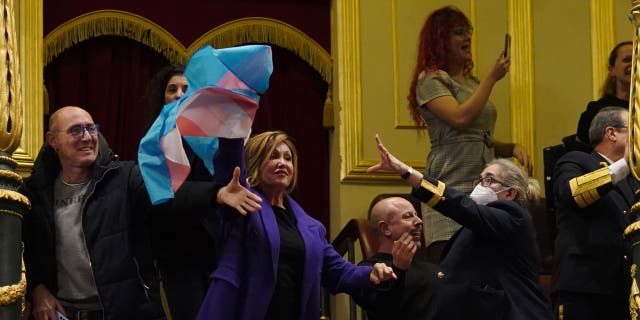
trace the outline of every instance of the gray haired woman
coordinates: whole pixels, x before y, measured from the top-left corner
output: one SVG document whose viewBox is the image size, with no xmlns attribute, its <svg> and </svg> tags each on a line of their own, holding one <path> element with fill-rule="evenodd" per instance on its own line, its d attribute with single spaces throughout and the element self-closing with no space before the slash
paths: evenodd
<svg viewBox="0 0 640 320">
<path fill-rule="evenodd" d="M 533 221 L 525 206 L 529 198 L 537 196 L 537 182 L 527 179 L 523 171 L 516 165 L 508 160 L 498 159 L 489 163 L 479 176 L 471 196 L 447 186 L 445 183 L 421 174 L 393 156 L 383 145 L 380 136 L 375 137 L 381 159 L 379 163 L 369 168 L 368 172 L 384 170 L 398 172 L 413 188 L 413 195 L 428 205 L 459 223 L 462 227 L 450 240 L 442 255 L 438 277 L 442 282 L 442 290 L 438 294 L 435 302 L 437 319 L 470 319 L 482 315 L 484 319 L 552 319 L 551 309 L 539 283 L 539 257 Z"/>
</svg>

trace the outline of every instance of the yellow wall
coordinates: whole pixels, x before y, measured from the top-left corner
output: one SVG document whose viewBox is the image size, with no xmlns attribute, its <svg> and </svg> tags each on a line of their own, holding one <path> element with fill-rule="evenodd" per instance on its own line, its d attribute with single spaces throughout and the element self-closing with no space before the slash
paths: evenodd
<svg viewBox="0 0 640 320">
<path fill-rule="evenodd" d="M 592 79 L 590 24 L 590 6 L 588 1 L 582 1 L 552 2 L 542 3 L 535 1 L 533 5 L 534 45 L 535 96 L 536 106 L 535 122 L 536 132 L 536 178 L 541 178 L 542 151 L 543 147 L 560 143 L 560 139 L 564 136 L 575 133 L 580 112 L 585 108 L 588 101 L 592 100 Z"/>
<path fill-rule="evenodd" d="M 497 105 L 499 117 L 495 132 L 497 140 L 520 142 L 533 157 L 535 178 L 543 182 L 542 148 L 561 143 L 561 138 L 575 132 L 580 114 L 594 97 L 606 75 L 606 60 L 611 49 L 619 41 L 632 40 L 632 28 L 627 18 L 632 2 L 628 0 L 535 0 L 460 0 L 454 1 L 394 0 L 334 0 L 333 15 L 334 102 L 336 106 L 336 127 L 332 135 L 331 182 L 331 219 L 330 234 L 334 237 L 351 218 L 364 218 L 371 199 L 379 193 L 408 192 L 407 188 L 398 177 L 391 175 L 367 175 L 365 169 L 379 159 L 372 139 L 375 133 L 380 133 L 393 153 L 417 168 L 424 168 L 429 145 L 427 134 L 420 136 L 412 126 L 406 107 L 406 98 L 416 54 L 418 33 L 425 18 L 433 9 L 452 4 L 466 13 L 474 25 L 474 73 L 482 78 L 494 62 L 503 45 L 504 33 L 508 31 L 512 34 L 512 71 L 496 85 L 489 99 Z M 348 314 L 345 297 L 338 297 L 333 319 L 346 319 Z"/>
<path fill-rule="evenodd" d="M 498 106 L 497 140 L 510 141 L 524 130 L 532 130 L 534 142 L 529 151 L 534 157 L 535 178 L 542 179 L 542 147 L 559 143 L 562 137 L 575 132 L 579 115 L 599 88 L 604 73 L 593 74 L 596 66 L 600 72 L 606 69 L 606 57 L 616 42 L 631 39 L 632 31 L 626 16 L 631 6 L 628 0 L 574 0 L 558 3 L 552 0 L 491 0 L 477 1 L 469 0 L 447 1 L 395 0 L 365 1 L 334 1 L 334 40 L 332 53 L 334 60 L 334 91 L 337 125 L 332 137 L 332 234 L 336 233 L 349 219 L 365 211 L 370 200 L 376 193 L 406 191 L 397 177 L 386 175 L 368 175 L 363 171 L 378 160 L 373 138 L 374 133 L 380 133 L 391 150 L 400 158 L 419 168 L 424 167 L 429 145 L 427 134 L 418 134 L 411 121 L 406 106 L 409 83 L 415 60 L 418 32 L 426 16 L 434 9 L 447 4 L 454 4 L 470 17 L 474 25 L 474 55 L 476 66 L 474 73 L 481 79 L 492 65 L 503 45 L 504 33 L 515 28 L 509 22 L 509 8 L 515 3 L 529 3 L 529 20 L 532 39 L 530 52 L 518 52 L 512 47 L 514 65 L 521 55 L 530 54 L 532 67 L 529 73 L 510 73 L 496 85 L 490 99 Z M 592 34 L 599 38 L 602 34 L 592 30 L 593 11 L 609 13 L 614 24 L 609 27 L 611 41 L 602 48 L 592 45 Z M 524 128 L 513 125 L 513 118 L 520 115 L 522 105 L 514 105 L 514 100 L 523 93 L 531 95 L 533 102 L 533 116 Z M 529 90 L 515 92 L 509 85 L 526 77 L 534 84 Z M 592 56 L 602 57 L 597 66 L 593 65 Z M 520 34 L 512 34 L 513 42 L 520 41 Z"/>
</svg>

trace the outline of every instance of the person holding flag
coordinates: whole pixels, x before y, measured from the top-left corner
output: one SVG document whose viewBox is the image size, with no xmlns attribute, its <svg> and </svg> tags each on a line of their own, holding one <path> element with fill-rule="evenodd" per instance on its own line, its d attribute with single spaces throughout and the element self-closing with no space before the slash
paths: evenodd
<svg viewBox="0 0 640 320">
<path fill-rule="evenodd" d="M 252 211 L 259 208 L 259 198 L 242 187 L 237 189 L 238 194 L 228 192 L 224 184 L 215 181 L 228 180 L 233 167 L 214 171 L 213 160 L 225 161 L 225 145 L 243 144 L 258 106 L 259 95 L 267 89 L 272 67 L 270 46 L 242 46 L 218 50 L 208 46 L 195 53 L 186 66 L 170 65 L 160 71 L 154 79 L 148 100 L 156 102 L 150 107 L 161 112 L 140 144 L 139 159 L 142 173 L 152 200 L 156 205 L 151 215 L 153 246 L 154 252 L 168 304 L 168 311 L 174 319 L 194 319 L 209 286 L 211 272 L 215 269 L 222 230 L 219 218 L 211 204 L 200 200 L 210 194 L 224 196 L 237 195 L 237 203 Z M 191 195 L 183 202 L 172 198 L 175 191 Z M 155 104 L 166 103 L 162 111 Z"/>
</svg>

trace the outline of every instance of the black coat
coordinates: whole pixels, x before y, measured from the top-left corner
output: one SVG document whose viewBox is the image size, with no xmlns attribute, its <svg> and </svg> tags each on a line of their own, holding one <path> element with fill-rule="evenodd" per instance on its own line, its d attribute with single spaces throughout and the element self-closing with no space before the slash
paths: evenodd
<svg viewBox="0 0 640 320">
<path fill-rule="evenodd" d="M 626 258 L 629 254 L 629 245 L 623 238 L 623 231 L 630 222 L 626 213 L 635 200 L 633 193 L 638 187 L 637 181 L 630 175 L 615 185 L 608 183 L 593 190 L 598 193 L 600 198 L 584 208 L 579 208 L 574 200 L 569 185 L 570 180 L 602 168 L 606 160 L 594 151 L 590 154 L 582 152 L 570 152 L 558 160 L 555 171 L 554 193 L 556 204 L 556 218 L 557 234 L 555 242 L 554 267 L 552 283 L 552 291 L 560 290 L 585 293 L 611 295 L 627 299 L 629 290 L 629 263 Z"/>
<path fill-rule="evenodd" d="M 438 278 L 442 281 L 440 290 L 436 295 L 436 319 L 474 319 L 480 317 L 484 319 L 552 319 L 549 303 L 543 292 L 539 283 L 539 258 L 535 229 L 531 215 L 515 201 L 495 201 L 485 205 L 478 205 L 464 193 L 445 187 L 441 199 L 432 207 L 461 224 L 462 228 L 451 238 L 443 253 L 440 264 L 442 274 Z M 413 193 L 420 200 L 428 203 L 434 194 L 425 188 L 425 184 L 437 185 L 437 182 L 426 176 L 421 188 L 415 189 Z"/>
<path fill-rule="evenodd" d="M 217 206 L 212 199 L 219 189 L 215 183 L 212 176 L 201 161 L 186 144 L 185 149 L 191 165 L 191 171 L 185 182 L 178 190 L 175 198 L 164 204 L 153 207 L 151 217 L 152 244 L 154 249 L 154 257 L 158 259 L 161 272 L 164 267 L 177 268 L 186 270 L 200 270 L 209 274 L 214 270 L 220 225 L 216 212 Z"/>
<path fill-rule="evenodd" d="M 134 162 L 118 161 L 101 137 L 98 157 L 92 168 L 92 179 L 88 188 L 82 221 L 86 244 L 92 265 L 92 269 L 99 295 L 100 302 L 103 306 L 105 319 L 155 319 L 164 317 L 159 301 L 158 284 L 152 265 L 148 231 L 145 225 L 146 211 L 151 205 L 138 168 Z M 24 255 L 30 292 L 37 284 L 43 284 L 55 295 L 58 289 L 56 258 L 56 245 L 54 221 L 53 198 L 54 183 L 61 170 L 58 156 L 49 145 L 45 144 L 38 154 L 31 176 L 24 181 L 22 191 L 31 201 L 32 208 L 24 218 L 23 233 L 25 248 Z"/>
<path fill-rule="evenodd" d="M 219 207 L 215 200 L 219 190 L 231 180 L 233 170 L 237 163 L 244 163 L 244 140 L 219 138 L 219 150 L 213 160 L 216 172 L 215 177 L 211 175 L 203 162 L 185 142 L 183 146 L 191 167 L 190 173 L 186 180 L 175 193 L 175 198 L 164 204 L 153 207 L 150 219 L 154 257 L 158 260 L 160 269 L 169 268 L 183 272 L 191 272 L 195 270 L 206 272 L 207 276 L 215 269 L 221 244 L 222 232 L 222 222 L 217 212 Z"/>
</svg>

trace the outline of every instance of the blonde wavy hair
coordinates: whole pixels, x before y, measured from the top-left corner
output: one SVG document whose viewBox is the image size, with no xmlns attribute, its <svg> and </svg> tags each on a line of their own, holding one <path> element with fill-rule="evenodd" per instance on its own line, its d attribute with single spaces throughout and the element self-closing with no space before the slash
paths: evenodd
<svg viewBox="0 0 640 320">
<path fill-rule="evenodd" d="M 254 136 L 249 139 L 245 146 L 247 177 L 248 182 L 251 187 L 259 187 L 261 182 L 261 169 L 263 165 L 270 157 L 276 148 L 282 143 L 286 144 L 291 151 L 293 167 L 293 172 L 291 182 L 287 188 L 287 193 L 291 193 L 296 186 L 298 173 L 298 158 L 297 151 L 291 138 L 284 131 L 267 131 Z"/>
</svg>

